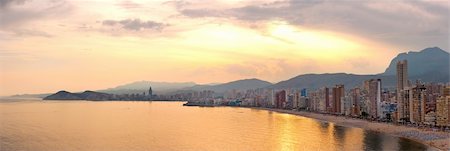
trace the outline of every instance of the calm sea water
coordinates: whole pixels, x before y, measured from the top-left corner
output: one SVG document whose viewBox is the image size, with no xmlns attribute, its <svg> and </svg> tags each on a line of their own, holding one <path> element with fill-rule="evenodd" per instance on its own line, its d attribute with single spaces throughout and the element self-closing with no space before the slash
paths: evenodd
<svg viewBox="0 0 450 151">
<path fill-rule="evenodd" d="M 255 109 L 223 107 L 184 107 L 181 102 L 101 102 L 79 101 L 0 101 L 0 150 L 4 151 L 25 150 L 36 151 L 89 150 L 153 150 L 170 151 L 174 150 L 197 151 L 271 151 L 312 150 L 428 150 L 427 146 L 405 139 L 394 137 L 384 134 L 356 128 L 346 128 L 308 118 Z"/>
</svg>

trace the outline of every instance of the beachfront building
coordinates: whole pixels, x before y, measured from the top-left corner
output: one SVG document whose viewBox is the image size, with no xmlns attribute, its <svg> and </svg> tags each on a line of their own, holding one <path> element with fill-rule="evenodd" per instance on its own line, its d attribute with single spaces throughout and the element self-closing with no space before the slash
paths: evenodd
<svg viewBox="0 0 450 151">
<path fill-rule="evenodd" d="M 438 96 L 442 96 L 442 92 L 444 88 L 444 85 L 433 83 L 429 83 L 424 85 L 427 91 L 425 92 L 427 93 L 426 96 L 427 97 L 426 99 L 425 112 L 436 111 L 436 100 L 440 97 Z"/>
<path fill-rule="evenodd" d="M 449 113 L 450 105 L 450 86 L 447 86 L 443 89 L 443 93 L 441 97 L 440 96 L 436 102 L 436 125 L 439 126 L 450 126 L 450 111 Z"/>
<path fill-rule="evenodd" d="M 329 105 L 329 89 L 327 87 L 323 87 L 318 90 L 319 104 L 319 111 L 324 113 L 328 111 Z"/>
<path fill-rule="evenodd" d="M 313 92 L 308 92 L 308 95 L 307 93 L 309 100 L 309 104 L 308 109 L 311 111 L 319 112 L 320 111 L 319 107 L 320 105 L 320 101 L 319 97 L 320 93 L 319 91 L 311 91 Z"/>
<path fill-rule="evenodd" d="M 402 105 L 403 110 L 403 114 L 402 118 L 407 121 L 410 122 L 410 118 L 412 113 L 412 105 L 410 100 L 412 97 L 412 88 L 408 87 L 406 87 L 401 93 L 401 100 L 403 100 Z M 397 104 L 400 106 L 400 103 Z M 401 113 L 400 111 L 399 113 Z"/>
<path fill-rule="evenodd" d="M 351 89 L 349 94 L 351 102 L 351 115 L 354 116 L 359 116 L 360 114 L 360 92 L 361 94 L 360 88 L 354 88 L 352 89 Z"/>
<path fill-rule="evenodd" d="M 298 90 L 296 90 L 293 95 L 293 108 L 298 109 L 300 104 L 300 96 L 301 98 L 300 93 Z"/>
<path fill-rule="evenodd" d="M 352 99 L 350 95 L 346 95 L 344 98 L 343 103 L 343 109 L 344 115 L 349 116 L 350 116 L 352 112 L 352 108 L 353 104 L 352 103 Z"/>
<path fill-rule="evenodd" d="M 280 90 L 282 91 L 277 92 L 275 96 L 276 96 L 276 103 L 275 107 L 278 108 L 285 108 L 286 103 L 287 99 L 287 94 L 285 90 Z"/>
<path fill-rule="evenodd" d="M 395 118 L 399 121 L 401 121 L 409 119 L 408 115 L 409 117 L 408 111 L 409 113 L 408 106 L 408 101 L 406 101 L 404 100 L 407 95 L 405 94 L 405 90 L 408 86 L 408 69 L 407 71 L 408 66 L 407 64 L 407 60 L 397 61 L 397 105 L 398 103 L 397 118 Z"/>
<path fill-rule="evenodd" d="M 425 120 L 425 107 L 426 97 L 426 89 L 423 84 L 421 84 L 418 82 L 417 81 L 415 86 L 411 88 L 409 101 L 410 109 L 410 122 L 420 124 L 424 122 Z"/>
<path fill-rule="evenodd" d="M 449 116 L 450 102 L 450 96 L 442 96 L 437 100 L 436 107 L 436 117 L 437 115 L 436 121 L 436 125 L 439 126 L 450 126 Z"/>
<path fill-rule="evenodd" d="M 266 97 L 267 96 L 269 102 L 269 106 L 272 107 L 276 107 L 276 99 L 275 90 L 273 89 L 269 89 L 265 92 L 267 93 Z"/>
<path fill-rule="evenodd" d="M 425 119 L 424 117 L 425 121 L 422 123 L 428 125 L 432 125 L 432 126 L 436 125 L 436 118 L 437 116 L 435 112 L 434 111 L 430 111 L 425 114 Z"/>
<path fill-rule="evenodd" d="M 383 118 L 383 116 L 381 110 L 381 79 L 371 79 L 364 83 L 367 83 L 368 85 L 367 95 L 368 99 L 368 113 L 370 117 L 375 118 Z"/>
<path fill-rule="evenodd" d="M 335 85 L 337 86 L 333 87 L 332 91 L 333 105 L 332 103 L 333 112 L 336 114 L 343 114 L 343 110 L 341 110 L 341 103 L 343 100 L 345 96 L 345 92 L 344 85 Z"/>
<path fill-rule="evenodd" d="M 299 109 L 305 109 L 307 106 L 308 97 L 301 96 L 299 99 Z"/>
</svg>

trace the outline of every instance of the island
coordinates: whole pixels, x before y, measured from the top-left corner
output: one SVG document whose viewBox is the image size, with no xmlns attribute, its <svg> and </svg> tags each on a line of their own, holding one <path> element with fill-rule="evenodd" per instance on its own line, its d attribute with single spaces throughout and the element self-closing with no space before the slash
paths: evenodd
<svg viewBox="0 0 450 151">
<path fill-rule="evenodd" d="M 66 91 L 63 90 L 56 93 L 43 98 L 43 100 L 86 100 L 99 101 L 114 100 L 115 98 L 113 94 L 104 93 L 92 91 L 85 91 L 81 93 L 73 93 Z"/>
<path fill-rule="evenodd" d="M 152 90 L 150 88 L 148 93 L 142 92 L 144 93 L 120 94 L 114 94 L 102 92 L 92 91 L 88 90 L 83 92 L 75 93 L 70 92 L 63 90 L 59 91 L 56 93 L 47 96 L 42 99 L 45 100 L 78 100 L 99 101 L 183 101 L 179 98 L 171 97 L 166 97 L 163 95 L 158 96 L 158 95 L 153 94 Z"/>
</svg>

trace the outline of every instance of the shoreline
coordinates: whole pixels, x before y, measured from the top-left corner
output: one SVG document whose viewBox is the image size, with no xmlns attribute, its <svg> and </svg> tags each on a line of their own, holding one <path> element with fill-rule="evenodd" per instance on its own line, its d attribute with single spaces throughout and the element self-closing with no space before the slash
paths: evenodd
<svg viewBox="0 0 450 151">
<path fill-rule="evenodd" d="M 373 122 L 354 118 L 324 114 L 310 112 L 279 109 L 270 108 L 256 107 L 230 106 L 224 106 L 227 107 L 237 107 L 253 109 L 264 110 L 268 111 L 281 113 L 288 114 L 310 118 L 326 122 L 330 122 L 340 126 L 347 127 L 353 127 L 379 132 L 398 137 L 409 139 L 426 145 L 440 150 L 450 150 L 450 134 L 445 132 L 433 131 L 427 131 L 413 127 L 383 123 Z"/>
</svg>

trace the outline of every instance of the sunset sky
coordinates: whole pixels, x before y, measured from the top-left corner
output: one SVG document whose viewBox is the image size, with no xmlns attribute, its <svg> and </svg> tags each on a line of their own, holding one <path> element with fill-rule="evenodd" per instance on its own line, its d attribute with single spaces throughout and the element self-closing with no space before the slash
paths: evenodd
<svg viewBox="0 0 450 151">
<path fill-rule="evenodd" d="M 153 81 L 210 83 L 225 82 L 246 78 L 257 78 L 271 82 L 285 80 L 300 74 L 342 72 L 360 74 L 374 74 L 384 72 L 391 59 L 399 53 L 436 46 L 449 51 L 449 1 L 401 1 L 309 0 L 277 1 L 243 0 L 201 0 L 195 1 L 173 0 L 152 0 L 146 1 L 126 0 L 0 0 L 0 95 L 7 95 L 27 93 L 46 93 L 61 90 L 75 91 L 103 89 L 131 82 L 144 80 Z"/>
</svg>

